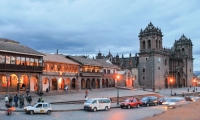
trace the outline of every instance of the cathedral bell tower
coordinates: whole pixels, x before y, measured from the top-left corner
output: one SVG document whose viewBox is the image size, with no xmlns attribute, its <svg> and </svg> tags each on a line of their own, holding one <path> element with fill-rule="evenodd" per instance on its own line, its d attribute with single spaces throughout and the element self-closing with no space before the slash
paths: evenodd
<svg viewBox="0 0 200 120">
<path fill-rule="evenodd" d="M 157 28 L 153 26 L 154 25 L 150 22 L 146 28 L 144 29 L 146 30 L 142 30 L 142 28 L 139 34 L 140 46 L 140 52 L 143 52 L 153 50 L 161 50 L 162 48 L 162 38 L 163 36 L 161 31 L 157 26 Z"/>
<path fill-rule="evenodd" d="M 138 80 L 140 86 L 144 86 L 143 87 L 152 89 L 158 86 L 164 86 L 163 85 L 164 83 L 159 81 L 163 79 L 161 79 L 161 76 L 164 76 L 163 70 L 160 69 L 163 64 L 162 50 L 163 50 L 162 42 L 162 38 L 163 36 L 161 31 L 157 26 L 157 28 L 150 22 L 147 27 L 143 30 L 141 29 L 138 37 L 139 37 L 140 50 L 139 55 L 138 75 L 139 79 Z M 159 82 L 159 85 L 158 84 Z"/>
</svg>

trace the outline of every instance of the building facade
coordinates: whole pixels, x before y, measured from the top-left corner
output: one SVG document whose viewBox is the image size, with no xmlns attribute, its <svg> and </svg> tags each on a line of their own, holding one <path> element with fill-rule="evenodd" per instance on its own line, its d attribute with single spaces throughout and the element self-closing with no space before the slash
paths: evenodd
<svg viewBox="0 0 200 120">
<path fill-rule="evenodd" d="M 41 81 L 42 76 L 43 58 L 43 54 L 36 51 L 26 46 L 22 45 L 18 42 L 12 40 L 6 39 L 2 39 L 1 37 L 0 42 L 0 92 L 18 92 L 22 91 L 22 85 L 24 84 L 26 89 L 27 88 L 31 91 L 38 91 L 41 89 L 41 85 L 39 84 Z"/>
<path fill-rule="evenodd" d="M 193 45 L 190 39 L 189 39 L 183 35 L 181 36 L 179 40 L 175 40 L 174 45 L 169 49 L 163 47 L 163 41 L 162 37 L 163 37 L 161 30 L 158 28 L 154 27 L 152 23 L 150 21 L 150 23 L 145 29 L 140 31 L 139 35 L 140 47 L 139 58 L 138 73 L 139 81 L 139 85 L 144 87 L 147 88 L 156 88 L 161 87 L 168 88 L 169 86 L 178 87 L 185 87 L 191 85 L 192 85 L 193 75 L 193 56 L 192 51 Z"/>
</svg>

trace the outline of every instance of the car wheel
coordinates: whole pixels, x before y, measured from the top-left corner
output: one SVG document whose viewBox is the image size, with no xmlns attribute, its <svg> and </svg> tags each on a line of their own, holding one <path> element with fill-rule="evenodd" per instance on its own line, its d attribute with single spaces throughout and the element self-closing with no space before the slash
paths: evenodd
<svg viewBox="0 0 200 120">
<path fill-rule="evenodd" d="M 51 113 L 50 109 L 49 111 L 48 109 L 47 114 L 50 115 Z"/>
<path fill-rule="evenodd" d="M 139 106 L 141 105 L 137 104 L 137 108 L 141 107 Z"/>
<path fill-rule="evenodd" d="M 30 114 L 31 115 L 34 113 L 31 109 Z"/>
<path fill-rule="evenodd" d="M 107 105 L 105 108 L 105 111 L 109 110 L 108 109 Z"/>
<path fill-rule="evenodd" d="M 95 108 L 94 106 L 93 111 L 96 112 L 97 110 L 96 106 Z"/>
<path fill-rule="evenodd" d="M 123 109 L 123 106 L 121 106 L 121 109 Z"/>
<path fill-rule="evenodd" d="M 149 107 L 149 104 L 146 104 L 147 107 Z"/>
<path fill-rule="evenodd" d="M 157 106 L 157 102 L 155 102 L 154 105 Z"/>
</svg>

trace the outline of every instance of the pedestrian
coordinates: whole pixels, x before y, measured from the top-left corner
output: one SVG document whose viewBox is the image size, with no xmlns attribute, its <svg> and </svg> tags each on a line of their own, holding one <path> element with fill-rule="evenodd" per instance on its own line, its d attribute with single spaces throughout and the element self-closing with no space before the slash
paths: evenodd
<svg viewBox="0 0 200 120">
<path fill-rule="evenodd" d="M 9 100 L 9 105 L 12 106 L 13 97 L 10 95 Z"/>
<path fill-rule="evenodd" d="M 40 100 L 41 98 L 41 102 L 44 102 L 43 98 L 41 96 Z"/>
<path fill-rule="evenodd" d="M 197 92 L 197 87 L 196 90 Z"/>
<path fill-rule="evenodd" d="M 174 91 L 174 96 L 176 96 L 176 93 Z"/>
<path fill-rule="evenodd" d="M 85 99 L 88 95 L 88 91 L 86 89 L 85 94 Z"/>
<path fill-rule="evenodd" d="M 25 84 L 23 82 L 22 87 L 23 91 L 25 91 Z"/>
<path fill-rule="evenodd" d="M 88 88 L 92 91 L 91 87 Z"/>
<path fill-rule="evenodd" d="M 24 105 L 24 95 L 22 93 L 22 108 Z"/>
<path fill-rule="evenodd" d="M 14 96 L 15 107 L 18 107 L 18 95 L 16 93 L 16 96 Z"/>
<path fill-rule="evenodd" d="M 27 93 L 26 100 L 28 106 L 29 103 L 28 98 L 29 100 L 29 95 Z"/>
<path fill-rule="evenodd" d="M 190 87 L 191 89 L 191 84 Z"/>
<path fill-rule="evenodd" d="M 28 101 L 28 105 L 31 106 L 32 98 L 29 94 Z"/>
<path fill-rule="evenodd" d="M 188 87 L 188 91 L 189 93 L 189 89 Z"/>
<path fill-rule="evenodd" d="M 26 94 L 29 94 L 29 88 L 27 86 L 26 90 Z"/>
<path fill-rule="evenodd" d="M 7 105 L 9 100 L 7 94 L 5 97 L 5 102 L 6 104 L 4 105 Z"/>
<path fill-rule="evenodd" d="M 37 102 L 41 102 L 41 97 L 40 99 L 39 97 Z"/>
<path fill-rule="evenodd" d="M 67 93 L 68 89 L 68 86 L 66 84 L 64 89 L 66 90 Z"/>
<path fill-rule="evenodd" d="M 184 92 L 182 92 L 182 96 L 184 97 Z"/>
</svg>

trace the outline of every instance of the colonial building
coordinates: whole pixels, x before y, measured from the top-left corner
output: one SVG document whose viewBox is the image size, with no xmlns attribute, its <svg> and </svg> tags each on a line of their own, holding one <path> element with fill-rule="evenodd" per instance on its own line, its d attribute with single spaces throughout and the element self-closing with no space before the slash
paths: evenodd
<svg viewBox="0 0 200 120">
<path fill-rule="evenodd" d="M 65 86 L 66 85 L 67 85 L 69 90 L 77 90 L 79 89 L 78 80 L 77 82 L 79 69 L 79 64 L 71 60 L 70 60 L 63 55 L 59 54 L 50 54 L 44 53 L 45 56 L 42 58 L 44 59 L 42 79 L 42 89 L 44 92 L 47 88 L 51 91 L 63 90 Z"/>
<path fill-rule="evenodd" d="M 43 55 L 43 54 L 32 49 L 24 45 L 22 45 L 18 42 L 12 40 L 6 39 L 2 39 L 1 37 L 0 42 L 0 82 L 0 92 L 17 92 L 19 93 L 22 89 L 22 84 L 31 91 L 38 91 L 41 89 L 41 85 L 39 84 L 41 81 L 42 75 Z"/>
<path fill-rule="evenodd" d="M 68 56 L 66 57 L 80 64 L 80 69 L 79 73 L 78 78 L 79 87 L 82 89 L 90 89 L 88 88 L 97 89 L 103 88 L 114 87 L 115 85 L 115 81 L 116 77 L 115 74 L 117 70 L 118 72 L 119 67 L 116 66 L 111 63 L 110 64 L 108 60 L 102 61 L 104 60 L 96 60 L 88 58 L 84 56 Z"/>
</svg>

